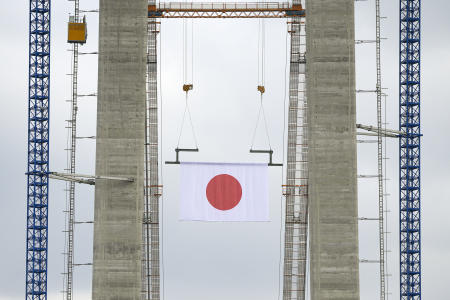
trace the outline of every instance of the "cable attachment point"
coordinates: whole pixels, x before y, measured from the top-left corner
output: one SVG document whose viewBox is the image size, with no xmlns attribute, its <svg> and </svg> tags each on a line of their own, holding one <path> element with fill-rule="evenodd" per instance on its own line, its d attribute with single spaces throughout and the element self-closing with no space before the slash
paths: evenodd
<svg viewBox="0 0 450 300">
<path fill-rule="evenodd" d="M 199 152 L 199 149 L 197 148 L 178 148 L 178 146 L 175 150 L 176 156 L 176 160 L 174 161 L 166 161 L 165 164 L 180 164 L 179 157 L 179 152 Z"/>
<path fill-rule="evenodd" d="M 261 85 L 259 85 L 258 84 L 257 89 L 261 94 L 265 93 L 265 86 Z"/>
<path fill-rule="evenodd" d="M 193 84 L 184 84 L 183 87 L 183 91 L 187 93 L 189 92 L 187 91 L 193 90 Z"/>
<path fill-rule="evenodd" d="M 269 154 L 269 161 L 268 166 L 283 166 L 283 164 L 281 163 L 273 163 L 272 157 L 273 155 L 273 150 L 256 150 L 250 149 L 250 153 L 256 153 L 265 154 Z"/>
</svg>

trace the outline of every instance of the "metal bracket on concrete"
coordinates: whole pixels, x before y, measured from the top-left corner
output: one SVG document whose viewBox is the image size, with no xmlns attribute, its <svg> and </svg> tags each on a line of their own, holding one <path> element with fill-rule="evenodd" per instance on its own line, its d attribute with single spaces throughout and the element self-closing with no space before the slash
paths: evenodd
<svg viewBox="0 0 450 300">
<path fill-rule="evenodd" d="M 174 161 L 166 161 L 165 164 L 180 164 L 179 157 L 179 152 L 199 152 L 199 149 L 197 148 L 176 148 L 175 150 L 176 156 L 176 160 Z"/>
<path fill-rule="evenodd" d="M 377 136 L 379 131 L 381 131 L 381 134 L 386 137 L 398 138 L 401 136 L 405 136 L 406 134 L 405 132 L 389 129 L 380 129 L 376 127 L 372 126 L 364 125 L 360 124 L 356 124 L 356 128 L 364 130 L 369 132 L 358 132 L 357 135 Z"/>
<path fill-rule="evenodd" d="M 360 259 L 360 263 L 380 263 L 380 260 L 374 260 L 364 259 Z"/>
<path fill-rule="evenodd" d="M 129 182 L 134 182 L 134 178 L 120 177 L 103 176 L 99 176 L 80 174 L 65 173 L 55 172 L 50 172 L 49 174 L 49 178 L 60 180 L 69 181 L 79 183 L 87 184 L 91 185 L 95 185 L 96 180 L 115 180 Z"/>
<path fill-rule="evenodd" d="M 90 263 L 80 263 L 78 264 L 73 264 L 74 267 L 85 266 L 91 266 L 94 264 Z"/>
<path fill-rule="evenodd" d="M 75 221 L 74 224 L 94 224 L 94 221 Z"/>
<path fill-rule="evenodd" d="M 377 178 L 380 176 L 378 175 L 357 175 L 357 178 Z"/>
<path fill-rule="evenodd" d="M 283 166 L 283 164 L 278 163 L 274 163 L 272 162 L 273 150 L 256 150 L 250 149 L 250 153 L 264 153 L 269 154 L 269 161 L 268 166 Z"/>
</svg>

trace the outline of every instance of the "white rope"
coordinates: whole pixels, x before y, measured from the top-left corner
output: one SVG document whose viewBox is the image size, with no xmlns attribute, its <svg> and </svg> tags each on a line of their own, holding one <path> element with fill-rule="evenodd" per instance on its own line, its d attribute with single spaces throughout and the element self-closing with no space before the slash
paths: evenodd
<svg viewBox="0 0 450 300">
<path fill-rule="evenodd" d="M 186 93 L 186 108 L 188 115 L 190 123 L 193 136 L 195 144 L 195 147 L 198 148 L 198 145 L 196 135 L 195 133 L 193 124 L 192 119 L 191 113 L 189 108 L 188 101 L 187 102 L 188 97 Z"/>
<path fill-rule="evenodd" d="M 261 19 L 258 19 L 258 35 L 257 52 L 257 84 L 260 85 L 260 54 L 261 36 Z"/>
<path fill-rule="evenodd" d="M 268 128 L 267 121 L 263 104 L 263 95 L 261 94 L 261 109 L 264 122 L 265 130 L 269 146 L 269 149 L 272 150 L 270 139 L 269 132 Z"/>
<path fill-rule="evenodd" d="M 258 85 L 260 85 L 264 86 L 265 82 L 265 63 L 266 59 L 265 50 L 266 39 L 265 26 L 265 20 L 259 18 L 258 23 L 258 35 L 257 56 L 258 66 L 257 71 L 258 77 Z"/>
<path fill-rule="evenodd" d="M 177 148 L 179 147 L 183 131 L 184 125 L 186 119 L 186 115 L 188 116 L 191 129 L 195 145 L 195 148 L 198 148 L 198 144 L 194 128 L 192 120 L 191 111 L 190 113 L 188 98 L 188 94 L 186 91 L 185 102 L 185 109 L 183 114 L 181 126 L 178 140 L 177 144 Z"/>
<path fill-rule="evenodd" d="M 183 84 L 188 84 L 187 79 L 188 81 L 188 71 L 189 67 L 188 58 L 188 29 L 189 25 L 187 20 L 183 18 L 183 53 L 182 58 L 183 56 Z M 196 149 L 198 146 L 197 140 L 193 125 L 191 113 L 189 108 L 188 95 L 188 91 L 184 91 L 186 92 L 185 99 L 185 108 L 183 114 L 180 131 L 177 143 L 177 148 L 179 147 L 181 140 L 183 132 L 184 125 L 186 118 L 187 114 L 189 121 L 194 140 Z M 191 34 L 191 76 L 191 80 L 190 84 L 194 83 L 193 82 L 194 70 L 193 72 L 194 50 L 194 44 L 193 40 L 194 36 L 193 29 L 193 20 L 190 27 L 191 31 L 190 36 Z"/>
<path fill-rule="evenodd" d="M 257 118 L 256 124 L 253 134 L 251 146 L 251 149 L 253 149 L 254 142 L 256 135 L 257 130 L 260 117 L 262 108 L 262 105 L 260 105 Z"/>
<path fill-rule="evenodd" d="M 262 55 L 261 62 L 262 66 L 261 83 L 261 85 L 265 86 L 265 62 L 266 58 L 265 51 L 265 41 L 266 37 L 265 26 L 265 20 L 263 19 L 261 20 L 262 26 L 262 33 L 261 31 L 262 39 L 262 46 L 261 44 L 262 51 L 261 49 Z"/>
<path fill-rule="evenodd" d="M 251 149 L 253 149 L 254 144 L 258 127 L 259 123 L 260 118 L 261 120 L 261 114 L 264 124 L 265 131 L 268 143 L 269 149 L 272 150 L 269 133 L 266 116 L 265 117 L 265 112 L 263 102 L 263 96 L 261 93 L 260 100 L 260 105 L 257 118 L 255 129 L 254 128 L 253 135 L 251 145 Z"/>
<path fill-rule="evenodd" d="M 183 60 L 183 84 L 186 83 L 187 77 L 187 20 L 185 19 L 184 18 L 182 23 L 183 25 L 182 32 L 183 46 L 182 44 L 183 52 L 183 56 L 182 54 Z"/>
<path fill-rule="evenodd" d="M 186 97 L 185 108 L 182 119 L 180 131 L 178 140 L 177 145 L 177 149 L 179 146 L 183 130 L 185 119 L 186 114 L 188 105 L 187 100 L 187 94 L 186 92 Z"/>
<path fill-rule="evenodd" d="M 187 20 L 183 18 L 183 56 L 182 54 L 183 60 L 183 87 L 188 84 L 188 71 L 189 67 L 188 56 L 188 29 L 189 25 Z M 198 146 L 197 140 L 193 125 L 191 113 L 189 108 L 188 95 L 189 90 L 185 90 L 186 95 L 185 96 L 185 108 L 183 114 L 180 131 L 177 143 L 177 148 L 179 147 L 181 140 L 183 132 L 184 124 L 186 119 L 186 115 L 188 116 L 190 125 L 194 140 L 196 149 Z M 190 64 L 191 72 L 191 80 L 190 84 L 193 84 L 194 72 L 193 68 L 194 54 L 194 41 L 193 43 L 194 35 L 194 30 L 193 20 L 190 25 L 191 34 L 190 32 L 191 38 L 191 60 Z"/>
<path fill-rule="evenodd" d="M 259 18 L 258 27 L 258 43 L 257 50 L 258 64 L 257 62 L 258 68 L 258 86 L 264 87 L 265 81 L 265 21 L 260 19 Z M 269 149 L 272 150 L 269 133 L 267 120 L 264 108 L 263 101 L 263 93 L 264 92 L 260 91 L 260 105 L 251 144 L 251 149 L 253 149 L 254 144 L 259 123 L 262 114 L 266 136 L 268 143 Z"/>
<path fill-rule="evenodd" d="M 191 20 L 191 82 L 189 83 L 193 84 L 194 82 L 194 20 Z"/>
</svg>

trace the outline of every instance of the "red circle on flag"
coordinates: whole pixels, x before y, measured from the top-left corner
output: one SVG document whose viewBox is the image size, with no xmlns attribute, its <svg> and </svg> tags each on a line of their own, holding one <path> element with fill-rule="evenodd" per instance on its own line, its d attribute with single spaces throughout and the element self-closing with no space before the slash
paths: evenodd
<svg viewBox="0 0 450 300">
<path fill-rule="evenodd" d="M 238 180 L 234 177 L 230 175 L 226 174 L 221 174 L 212 178 L 209 182 L 206 188 L 206 195 L 209 202 L 213 207 L 219 210 L 229 210 L 237 206 L 241 199 L 242 195 L 242 188 Z"/>
</svg>

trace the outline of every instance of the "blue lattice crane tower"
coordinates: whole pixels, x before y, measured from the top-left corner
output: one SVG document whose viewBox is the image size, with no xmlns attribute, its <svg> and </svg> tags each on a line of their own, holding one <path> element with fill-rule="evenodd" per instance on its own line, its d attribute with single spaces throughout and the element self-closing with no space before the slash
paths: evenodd
<svg viewBox="0 0 450 300">
<path fill-rule="evenodd" d="M 420 161 L 420 143 L 421 135 L 420 112 L 420 84 L 421 18 L 421 0 L 400 0 L 400 7 L 400 114 L 399 119 L 400 129 L 404 134 L 400 136 L 400 212 L 400 299 L 421 299 L 421 216 Z"/>
<path fill-rule="evenodd" d="M 28 150 L 27 189 L 27 225 L 26 248 L 26 300 L 47 299 L 47 244 L 48 222 L 48 190 L 49 156 L 49 114 L 50 90 L 50 0 L 30 0 L 29 39 L 29 83 L 28 116 Z"/>
</svg>

